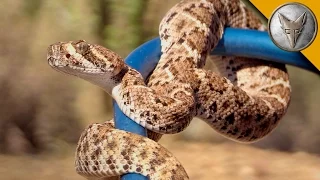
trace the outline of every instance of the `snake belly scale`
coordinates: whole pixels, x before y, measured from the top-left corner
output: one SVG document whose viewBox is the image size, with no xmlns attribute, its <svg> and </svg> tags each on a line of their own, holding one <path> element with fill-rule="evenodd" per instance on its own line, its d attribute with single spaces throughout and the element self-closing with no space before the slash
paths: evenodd
<svg viewBox="0 0 320 180">
<path fill-rule="evenodd" d="M 210 56 L 217 70 L 216 72 L 203 69 L 209 52 L 215 47 L 221 38 L 225 27 L 243 28 L 265 30 L 265 28 L 254 14 L 248 10 L 240 0 L 183 0 L 168 11 L 161 22 L 159 31 L 161 40 L 162 55 L 158 64 L 147 80 L 147 85 L 139 73 L 125 64 L 119 55 L 99 45 L 90 44 L 82 40 L 74 42 L 61 42 L 51 45 L 48 49 L 48 58 L 49 65 L 58 71 L 79 77 L 101 87 L 114 98 L 123 112 L 133 120 L 148 129 L 148 135 L 157 141 L 164 134 L 171 134 L 180 132 L 188 126 L 193 117 L 197 116 L 202 119 L 218 132 L 229 139 L 242 142 L 254 142 L 264 137 L 274 129 L 285 113 L 289 104 L 291 91 L 288 74 L 284 65 L 250 58 Z M 79 141 L 76 156 L 76 168 L 78 173 L 88 178 L 100 178 L 116 176 L 130 172 L 140 173 L 152 179 L 188 179 L 187 174 L 177 159 L 154 141 L 126 132 L 114 129 L 111 123 L 90 125 L 83 133 Z"/>
</svg>

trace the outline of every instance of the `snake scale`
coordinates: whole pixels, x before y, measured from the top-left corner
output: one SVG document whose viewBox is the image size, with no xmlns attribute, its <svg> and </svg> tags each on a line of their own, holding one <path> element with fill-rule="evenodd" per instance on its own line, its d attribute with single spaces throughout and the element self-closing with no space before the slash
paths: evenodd
<svg viewBox="0 0 320 180">
<path fill-rule="evenodd" d="M 217 72 L 209 71 L 203 69 L 209 52 L 215 47 L 222 36 L 225 27 L 244 28 L 266 30 L 259 20 L 240 0 L 183 0 L 170 9 L 161 22 L 159 31 L 161 40 L 162 54 L 159 62 L 145 85 L 145 81 L 137 71 L 127 66 L 119 55 L 99 45 L 90 44 L 83 40 L 71 42 L 60 42 L 49 46 L 47 58 L 49 65 L 58 71 L 79 77 L 101 87 L 114 98 L 123 112 L 134 121 L 148 129 L 148 135 L 157 141 L 164 134 L 171 134 L 180 132 L 188 126 L 193 117 L 198 117 L 202 119 L 218 132 L 229 139 L 242 142 L 252 142 L 264 137 L 274 129 L 286 111 L 289 103 L 291 90 L 285 65 L 249 58 L 217 56 L 210 57 L 216 66 Z M 92 124 L 81 135 L 76 152 L 76 171 L 89 179 L 95 179 L 114 177 L 130 172 L 140 173 L 152 179 L 189 179 L 180 162 L 169 152 L 160 145 L 150 139 L 113 128 L 112 122 L 107 122 L 103 124 Z"/>
</svg>

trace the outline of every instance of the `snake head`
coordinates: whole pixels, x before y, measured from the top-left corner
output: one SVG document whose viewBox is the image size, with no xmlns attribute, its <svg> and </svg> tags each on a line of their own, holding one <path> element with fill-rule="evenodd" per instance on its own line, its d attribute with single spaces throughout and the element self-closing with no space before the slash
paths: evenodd
<svg viewBox="0 0 320 180">
<path fill-rule="evenodd" d="M 101 87 L 108 92 L 121 78 L 118 77 L 121 72 L 127 67 L 120 56 L 112 51 L 99 45 L 90 44 L 83 40 L 78 41 L 60 42 L 53 44 L 48 47 L 47 57 L 48 63 L 52 68 L 60 72 L 79 77 L 88 81 Z"/>
</svg>

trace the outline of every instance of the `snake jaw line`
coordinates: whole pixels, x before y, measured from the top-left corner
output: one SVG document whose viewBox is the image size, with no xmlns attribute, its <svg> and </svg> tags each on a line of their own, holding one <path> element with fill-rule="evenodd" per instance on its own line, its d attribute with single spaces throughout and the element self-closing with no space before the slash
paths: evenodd
<svg viewBox="0 0 320 180">
<path fill-rule="evenodd" d="M 60 42 L 50 45 L 48 49 L 47 58 L 48 64 L 54 69 L 60 72 L 78 77 L 97 85 L 110 94 L 113 88 L 119 83 L 123 76 L 122 71 L 126 70 L 127 67 L 120 56 L 104 47 L 97 45 L 93 45 L 88 43 L 84 40 L 80 40 L 78 41 Z M 103 54 L 108 53 L 108 58 Z"/>
</svg>

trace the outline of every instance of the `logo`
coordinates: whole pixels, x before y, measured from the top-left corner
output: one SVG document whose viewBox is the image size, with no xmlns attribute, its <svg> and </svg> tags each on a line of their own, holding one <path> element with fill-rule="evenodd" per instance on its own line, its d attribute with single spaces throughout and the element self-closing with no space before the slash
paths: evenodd
<svg viewBox="0 0 320 180">
<path fill-rule="evenodd" d="M 306 12 L 304 12 L 298 19 L 294 20 L 295 21 L 290 20 L 280 13 L 278 14 L 280 23 L 281 23 L 281 27 L 283 31 L 284 34 L 286 34 L 288 40 L 291 47 L 292 48 L 294 48 L 296 44 L 298 38 L 302 31 L 306 18 Z"/>
<path fill-rule="evenodd" d="M 271 38 L 275 45 L 284 50 L 289 51 L 300 51 L 308 47 L 312 43 L 316 36 L 317 32 L 317 22 L 315 17 L 312 11 L 306 6 L 299 3 L 287 3 L 277 8 L 273 13 L 269 21 L 268 28 L 269 26 L 269 34 Z"/>
</svg>

